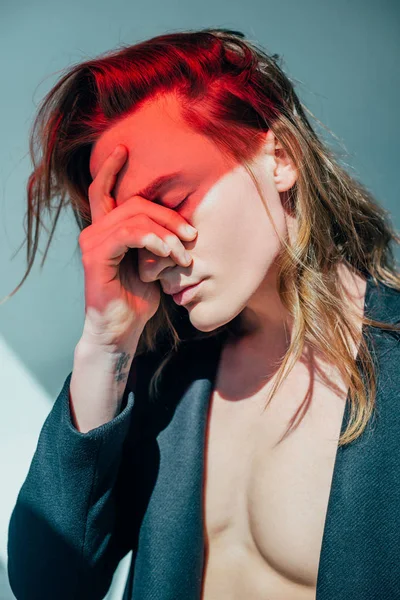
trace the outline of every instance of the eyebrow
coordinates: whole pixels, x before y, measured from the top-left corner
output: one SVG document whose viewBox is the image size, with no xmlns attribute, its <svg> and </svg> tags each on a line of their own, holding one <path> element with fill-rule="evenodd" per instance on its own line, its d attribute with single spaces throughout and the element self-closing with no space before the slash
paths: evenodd
<svg viewBox="0 0 400 600">
<path fill-rule="evenodd" d="M 134 195 L 139 195 L 151 200 L 159 194 L 166 189 L 171 187 L 182 181 L 184 175 L 182 171 L 177 171 L 172 173 L 160 176 L 154 180 L 148 185 L 143 189 L 138 192 Z"/>
</svg>

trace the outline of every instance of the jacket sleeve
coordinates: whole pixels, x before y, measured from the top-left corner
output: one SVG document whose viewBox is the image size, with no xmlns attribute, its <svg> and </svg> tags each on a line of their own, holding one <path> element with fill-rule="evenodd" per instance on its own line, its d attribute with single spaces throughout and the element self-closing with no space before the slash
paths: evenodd
<svg viewBox="0 0 400 600">
<path fill-rule="evenodd" d="M 123 409 L 113 420 L 85 433 L 79 432 L 72 423 L 70 408 L 70 388 L 71 372 L 66 379 L 62 389 L 42 427 L 35 452 L 26 478 L 20 490 L 10 519 L 8 531 L 8 574 L 11 587 L 18 600 L 95 600 L 104 598 L 111 584 L 112 578 L 120 560 L 132 549 L 134 553 L 132 527 L 138 527 L 133 505 L 134 485 L 123 481 L 129 475 L 121 470 L 124 442 L 128 434 L 135 398 L 135 391 L 125 392 Z M 124 499 L 120 502 L 121 490 L 117 496 L 118 478 Z"/>
</svg>

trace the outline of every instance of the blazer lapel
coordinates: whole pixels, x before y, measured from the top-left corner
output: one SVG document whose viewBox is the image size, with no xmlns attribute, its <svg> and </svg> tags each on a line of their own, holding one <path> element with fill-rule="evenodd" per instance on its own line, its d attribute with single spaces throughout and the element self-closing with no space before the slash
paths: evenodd
<svg viewBox="0 0 400 600">
<path fill-rule="evenodd" d="M 203 571 L 204 549 L 203 518 L 203 489 L 204 449 L 209 401 L 216 372 L 220 345 L 206 340 L 194 349 L 189 347 L 184 353 L 182 363 L 172 369 L 163 384 L 163 391 L 159 392 L 164 403 L 152 411 L 156 437 L 149 436 L 148 443 L 142 446 L 141 456 L 146 462 L 147 477 L 155 481 L 141 525 L 138 550 L 134 567 L 133 596 L 145 600 L 194 600 L 200 598 Z"/>
</svg>

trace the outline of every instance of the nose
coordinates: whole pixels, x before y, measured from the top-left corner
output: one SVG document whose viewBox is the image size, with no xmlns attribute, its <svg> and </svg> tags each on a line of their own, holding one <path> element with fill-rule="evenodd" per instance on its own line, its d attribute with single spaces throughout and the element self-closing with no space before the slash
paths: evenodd
<svg viewBox="0 0 400 600">
<path fill-rule="evenodd" d="M 145 248 L 140 248 L 138 251 L 138 270 L 139 278 L 144 282 L 151 282 L 159 279 L 160 273 L 164 272 L 166 268 L 172 268 L 178 265 L 170 256 L 165 257 L 156 255 Z"/>
</svg>

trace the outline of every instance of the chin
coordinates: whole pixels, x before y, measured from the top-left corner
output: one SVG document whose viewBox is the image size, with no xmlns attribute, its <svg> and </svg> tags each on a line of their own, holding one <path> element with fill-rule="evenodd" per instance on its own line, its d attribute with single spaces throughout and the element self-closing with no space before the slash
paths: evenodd
<svg viewBox="0 0 400 600">
<path fill-rule="evenodd" d="M 190 309 L 190 304 L 185 307 L 188 311 L 190 321 L 193 327 L 202 332 L 208 333 L 220 328 L 228 324 L 236 324 L 239 320 L 241 321 L 240 315 L 242 311 L 240 310 L 231 315 L 221 315 L 217 321 L 215 318 L 215 311 L 213 311 L 213 319 L 210 319 L 209 311 L 205 312 L 202 315 L 200 310 L 196 312 L 196 308 L 200 308 L 200 302 Z"/>
</svg>

